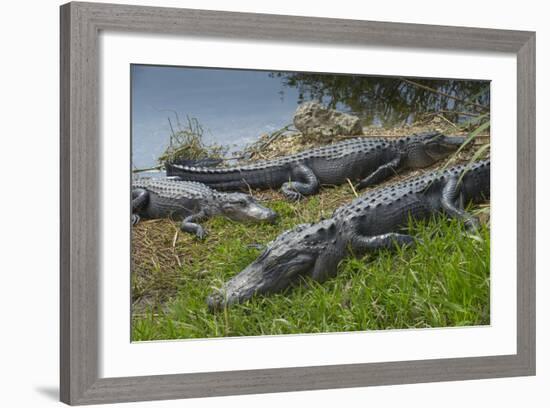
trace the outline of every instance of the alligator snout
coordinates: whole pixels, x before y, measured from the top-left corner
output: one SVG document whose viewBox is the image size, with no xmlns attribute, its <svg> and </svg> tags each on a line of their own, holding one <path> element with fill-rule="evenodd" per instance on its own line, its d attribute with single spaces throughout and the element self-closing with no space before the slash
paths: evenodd
<svg viewBox="0 0 550 408">
<path fill-rule="evenodd" d="M 409 167 L 414 168 L 420 168 L 428 166 L 446 157 L 453 152 L 459 149 L 462 144 L 466 142 L 466 137 L 462 136 L 446 136 L 437 132 L 434 134 L 429 133 L 425 136 L 426 138 L 421 143 L 411 145 L 408 152 L 407 162 Z"/>
<path fill-rule="evenodd" d="M 236 217 L 241 217 L 241 221 L 261 222 L 270 223 L 275 223 L 279 215 L 273 210 L 267 207 L 262 206 L 256 202 L 252 202 L 254 203 L 249 203 L 248 207 L 242 210 L 242 212 Z"/>
<path fill-rule="evenodd" d="M 264 222 L 270 223 L 274 223 L 276 222 L 278 218 L 278 214 L 273 210 L 269 208 L 266 208 L 266 210 L 263 214 L 263 218 L 261 220 Z"/>
<path fill-rule="evenodd" d="M 214 293 L 207 297 L 207 304 L 210 311 L 215 312 L 233 304 L 240 303 L 250 298 L 256 293 L 263 291 L 266 287 L 266 277 L 263 273 L 261 266 L 255 261 L 239 274 L 235 276 L 227 282 L 219 289 Z"/>
<path fill-rule="evenodd" d="M 207 304 L 208 308 L 211 312 L 215 312 L 223 309 L 224 305 L 224 297 L 219 294 L 214 294 L 207 297 Z"/>
<path fill-rule="evenodd" d="M 313 264 L 314 257 L 308 254 L 299 253 L 292 249 L 286 249 L 282 252 L 277 248 L 267 248 L 260 257 L 250 264 L 242 271 L 224 284 L 221 288 L 207 298 L 208 307 L 210 311 L 217 311 L 229 306 L 246 301 L 256 295 L 279 292 L 290 285 L 299 276 L 307 272 Z"/>
<path fill-rule="evenodd" d="M 317 224 L 311 225 L 303 224 L 281 234 L 267 246 L 260 256 L 239 273 L 226 282 L 221 288 L 207 298 L 208 307 L 210 311 L 216 311 L 237 303 L 241 303 L 257 295 L 262 295 L 279 292 L 299 281 L 299 277 L 311 276 L 316 260 L 330 247 L 327 240 L 329 235 L 334 233 L 335 229 L 330 228 L 332 221 L 323 221 Z"/>
<path fill-rule="evenodd" d="M 217 312 L 224 309 L 228 304 L 228 303 L 222 294 L 213 294 L 207 297 L 207 305 L 210 312 Z"/>
<path fill-rule="evenodd" d="M 457 148 L 461 146 L 466 140 L 466 137 L 462 136 L 446 136 L 444 140 L 444 143 L 450 146 L 450 147 Z"/>
<path fill-rule="evenodd" d="M 222 196 L 221 200 L 221 212 L 230 219 L 240 222 L 261 222 L 274 223 L 277 218 L 277 213 L 273 210 L 258 203 L 253 197 L 240 193 L 230 193 Z"/>
</svg>

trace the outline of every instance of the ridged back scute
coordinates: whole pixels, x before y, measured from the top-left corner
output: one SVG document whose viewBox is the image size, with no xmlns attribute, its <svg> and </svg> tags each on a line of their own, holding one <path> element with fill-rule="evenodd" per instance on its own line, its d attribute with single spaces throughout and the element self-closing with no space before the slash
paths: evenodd
<svg viewBox="0 0 550 408">
<path fill-rule="evenodd" d="M 138 178 L 132 182 L 132 188 L 142 188 L 163 197 L 177 199 L 183 198 L 194 199 L 206 199 L 212 197 L 215 191 L 202 183 L 191 181 L 183 181 L 159 178 Z"/>
<path fill-rule="evenodd" d="M 340 207 L 335 210 L 333 216 L 336 217 L 348 217 L 353 216 L 358 213 L 363 213 L 370 208 L 375 208 L 397 202 L 409 195 L 424 192 L 435 185 L 438 186 L 448 178 L 452 177 L 459 178 L 462 176 L 467 178 L 469 173 L 475 173 L 491 165 L 489 159 L 476 162 L 470 165 L 460 165 L 442 170 L 438 169 L 420 176 L 386 186 L 382 186 L 369 191 L 351 202 Z"/>
</svg>

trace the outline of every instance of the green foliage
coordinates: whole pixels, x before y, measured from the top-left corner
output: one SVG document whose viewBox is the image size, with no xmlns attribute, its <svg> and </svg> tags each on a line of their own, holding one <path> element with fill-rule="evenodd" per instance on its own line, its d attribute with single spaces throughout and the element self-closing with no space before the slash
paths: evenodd
<svg viewBox="0 0 550 408">
<path fill-rule="evenodd" d="M 161 282 L 169 276 L 174 289 L 171 296 L 161 302 L 155 301 L 139 309 L 134 307 L 132 333 L 133 341 L 148 340 L 311 333 L 345 331 L 480 325 L 489 324 L 490 250 L 490 238 L 488 226 L 483 226 L 477 236 L 469 235 L 459 221 L 439 218 L 426 223 L 411 224 L 411 230 L 420 242 L 416 247 L 373 253 L 359 259 L 348 257 L 340 263 L 338 276 L 320 285 L 308 278 L 299 285 L 282 293 L 268 296 L 258 296 L 243 304 L 233 306 L 220 313 L 209 313 L 205 300 L 212 290 L 242 270 L 259 255 L 260 251 L 249 244 L 266 244 L 283 230 L 301 222 L 313 221 L 321 213 L 327 215 L 328 197 L 314 196 L 302 204 L 274 201 L 273 206 L 281 215 L 280 224 L 272 226 L 240 225 L 221 218 L 210 219 L 206 224 L 211 234 L 203 244 L 189 236 L 180 236 L 175 248 L 187 254 L 181 265 L 173 268 L 173 275 L 168 267 L 147 275 L 147 280 L 157 279 Z M 352 193 L 342 189 L 330 191 L 331 195 L 340 194 L 343 201 Z M 136 302 L 147 293 L 134 286 L 133 295 Z M 134 285 L 145 278 L 138 278 L 134 271 Z"/>
<path fill-rule="evenodd" d="M 178 118 L 177 123 L 177 131 L 172 130 L 170 138 L 170 143 L 166 150 L 158 159 L 159 164 L 180 159 L 189 160 L 212 158 L 222 158 L 227 152 L 228 148 L 217 144 L 207 145 L 203 141 L 204 129 L 196 118 L 187 116 L 187 122 L 183 127 L 180 123 Z"/>
<path fill-rule="evenodd" d="M 453 163 L 457 161 L 462 151 L 467 148 L 475 139 L 477 137 L 490 128 L 490 117 L 489 112 L 472 118 L 472 120 L 467 123 L 462 125 L 469 127 L 475 125 L 472 131 L 468 135 L 464 143 L 454 153 L 450 155 L 448 160 L 440 168 L 441 173 Z M 489 157 L 490 141 L 485 142 L 487 143 L 480 143 L 472 149 L 470 149 L 470 156 L 466 165 L 458 180 L 460 182 L 470 167 L 475 161 Z"/>
</svg>

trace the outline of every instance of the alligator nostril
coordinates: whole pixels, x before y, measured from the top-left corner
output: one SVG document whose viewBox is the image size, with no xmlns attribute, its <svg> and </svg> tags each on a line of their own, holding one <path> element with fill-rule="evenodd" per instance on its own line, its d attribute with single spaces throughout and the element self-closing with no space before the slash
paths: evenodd
<svg viewBox="0 0 550 408">
<path fill-rule="evenodd" d="M 279 218 L 277 213 L 273 211 L 271 211 L 266 218 L 267 221 L 271 223 L 275 223 L 278 219 Z"/>
</svg>

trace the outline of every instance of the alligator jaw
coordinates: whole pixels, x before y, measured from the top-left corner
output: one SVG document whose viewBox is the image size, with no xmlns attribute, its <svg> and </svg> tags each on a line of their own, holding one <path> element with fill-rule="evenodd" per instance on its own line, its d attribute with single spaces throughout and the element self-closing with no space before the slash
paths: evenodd
<svg viewBox="0 0 550 408">
<path fill-rule="evenodd" d="M 449 148 L 453 150 L 455 150 L 459 148 L 467 139 L 466 137 L 462 136 L 446 136 L 443 143 Z"/>
<path fill-rule="evenodd" d="M 253 262 L 237 275 L 224 284 L 222 288 L 207 298 L 208 307 L 210 311 L 217 311 L 227 307 L 233 304 L 241 303 L 251 298 L 257 294 L 264 294 L 277 292 L 282 290 L 291 285 L 300 276 L 306 274 L 311 270 L 315 260 L 315 255 L 308 253 L 301 253 L 293 249 L 285 251 L 284 253 L 279 253 L 268 248 L 260 257 Z"/>
<path fill-rule="evenodd" d="M 235 221 L 242 222 L 248 222 L 257 223 L 261 222 L 274 223 L 277 218 L 277 213 L 271 209 L 260 204 L 250 196 L 240 193 L 220 194 L 218 199 L 220 203 L 219 207 L 222 213 L 227 217 Z"/>
<path fill-rule="evenodd" d="M 336 247 L 336 227 L 333 220 L 328 219 L 315 224 L 301 224 L 279 235 L 275 240 L 270 243 L 265 251 L 242 271 L 224 284 L 222 288 L 207 299 L 208 306 L 211 311 L 222 309 L 232 304 L 239 303 L 249 299 L 256 294 L 267 294 L 281 291 L 297 282 L 301 276 L 310 276 L 314 278 L 315 267 L 320 259 Z"/>
<path fill-rule="evenodd" d="M 236 211 L 229 213 L 225 213 L 229 218 L 235 221 L 241 222 L 262 223 L 274 223 L 277 219 L 277 213 L 269 208 L 260 205 L 256 203 L 250 204 L 250 202 L 247 208 Z"/>
<path fill-rule="evenodd" d="M 215 312 L 233 304 L 241 302 L 252 297 L 262 286 L 261 269 L 254 263 L 223 285 L 223 287 L 216 292 L 207 297 L 207 302 L 209 310 Z"/>
<path fill-rule="evenodd" d="M 436 141 L 427 144 L 424 149 L 425 153 L 430 157 L 432 162 L 435 162 L 442 159 L 446 157 L 450 154 L 458 150 L 465 142 L 467 138 L 463 136 L 444 136 Z M 434 164 L 429 162 L 423 164 L 427 165 Z M 410 158 L 414 157 L 412 154 Z M 423 167 L 422 165 L 417 167 Z"/>
<path fill-rule="evenodd" d="M 271 209 L 256 203 L 249 205 L 249 208 L 247 208 L 246 213 L 250 220 L 260 222 L 274 223 L 277 219 L 277 213 Z"/>
</svg>

